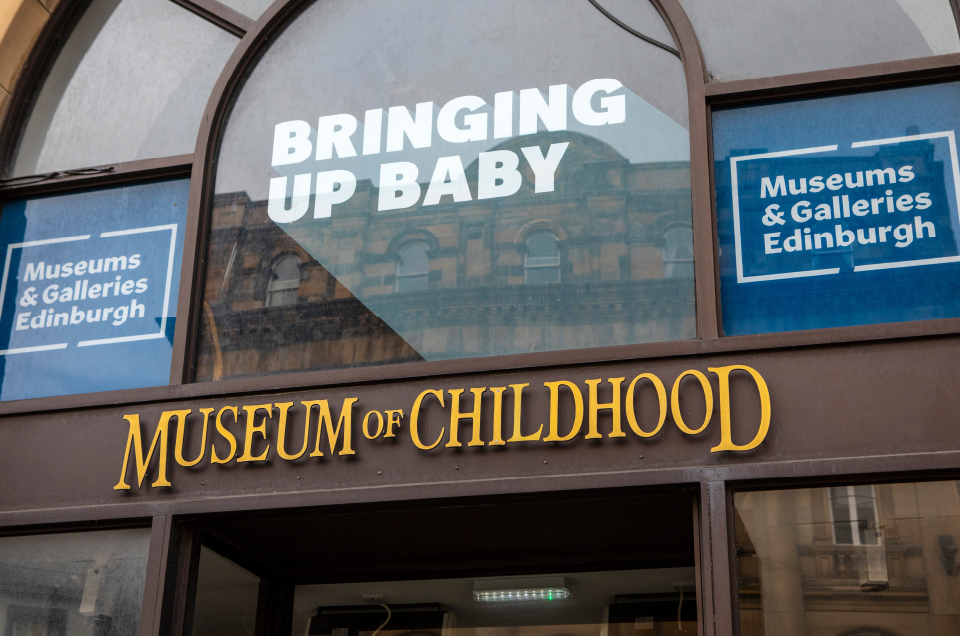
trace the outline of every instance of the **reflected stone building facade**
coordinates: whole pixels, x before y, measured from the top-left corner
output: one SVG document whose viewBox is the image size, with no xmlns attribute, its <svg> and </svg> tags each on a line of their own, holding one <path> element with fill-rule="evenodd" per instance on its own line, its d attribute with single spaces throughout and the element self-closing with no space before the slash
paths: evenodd
<svg viewBox="0 0 960 636">
<path fill-rule="evenodd" d="M 956 557 L 960 535 L 960 500 L 957 481 L 867 485 L 744 493 L 736 495 L 736 526 L 741 628 L 742 636 L 787 636 L 809 634 L 838 634 L 846 636 L 943 636 L 960 633 L 960 576 Z"/>
<path fill-rule="evenodd" d="M 197 378 L 235 377 L 254 367 L 270 373 L 411 361 L 458 358 L 682 339 L 694 336 L 693 264 L 688 162 L 631 164 L 605 143 L 583 135 L 564 131 L 511 140 L 497 148 L 519 152 L 521 145 L 570 142 L 556 175 L 555 192 L 536 194 L 530 166 L 521 163 L 521 191 L 507 199 L 477 200 L 477 161 L 465 169 L 474 202 L 453 204 L 448 196 L 435 206 L 418 205 L 398 212 L 377 212 L 378 190 L 368 181 L 361 181 L 349 203 L 334 208 L 332 219 L 315 221 L 302 232 L 269 220 L 266 201 L 250 201 L 244 192 L 217 196 L 214 205 L 202 339 Z M 326 259 L 322 265 L 310 253 Z"/>
</svg>

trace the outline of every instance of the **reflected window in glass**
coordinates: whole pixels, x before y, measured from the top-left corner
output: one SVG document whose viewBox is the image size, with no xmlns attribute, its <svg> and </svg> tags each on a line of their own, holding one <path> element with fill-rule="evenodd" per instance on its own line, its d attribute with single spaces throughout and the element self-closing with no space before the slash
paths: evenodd
<svg viewBox="0 0 960 636">
<path fill-rule="evenodd" d="M 860 545 L 877 544 L 879 535 L 879 530 L 877 523 L 874 488 L 869 485 L 859 485 L 830 488 L 831 512 L 833 519 L 835 543 Z"/>
<path fill-rule="evenodd" d="M 665 277 L 694 277 L 693 232 L 691 227 L 678 227 L 670 229 L 664 233 L 664 244 L 663 261 Z"/>
<path fill-rule="evenodd" d="M 560 283 L 560 253 L 556 237 L 548 232 L 539 232 L 528 238 L 526 242 L 526 253 L 524 259 L 524 274 L 525 282 L 529 284 Z"/>
<path fill-rule="evenodd" d="M 267 288 L 266 307 L 296 304 L 298 299 L 301 276 L 301 259 L 295 255 L 285 255 L 278 259 L 272 268 Z"/>
<path fill-rule="evenodd" d="M 415 242 L 405 246 L 400 250 L 397 262 L 395 283 L 397 292 L 416 291 L 426 290 L 429 285 L 429 258 L 428 254 L 429 246 L 422 242 Z"/>
</svg>

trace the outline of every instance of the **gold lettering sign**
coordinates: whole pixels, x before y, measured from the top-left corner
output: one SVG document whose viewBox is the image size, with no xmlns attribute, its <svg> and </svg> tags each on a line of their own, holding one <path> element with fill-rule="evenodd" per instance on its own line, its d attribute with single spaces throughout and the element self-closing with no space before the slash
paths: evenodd
<svg viewBox="0 0 960 636">
<path fill-rule="evenodd" d="M 523 427 L 523 394 L 529 383 L 509 385 L 514 404 L 510 437 L 504 440 L 503 399 L 508 387 L 475 387 L 444 390 L 425 389 L 414 399 L 406 423 L 404 408 L 369 411 L 358 418 L 363 438 L 370 440 L 408 436 L 409 442 L 422 451 L 442 452 L 443 448 L 514 445 L 523 442 L 562 444 L 583 435 L 584 439 L 603 439 L 597 419 L 601 412 L 609 412 L 612 425 L 607 438 L 622 438 L 628 435 L 623 426 L 623 415 L 632 433 L 644 440 L 661 434 L 669 412 L 681 433 L 692 437 L 707 430 L 713 419 L 714 393 L 707 374 L 691 368 L 680 374 L 673 382 L 668 402 L 666 385 L 655 373 L 640 373 L 626 385 L 625 402 L 620 402 L 626 377 L 585 380 L 584 387 L 567 380 L 546 381 L 543 386 L 549 393 L 549 413 L 534 431 L 531 423 Z M 293 402 L 267 403 L 219 408 L 211 428 L 210 421 L 214 408 L 198 408 L 202 418 L 200 449 L 194 459 L 184 458 L 184 441 L 192 409 L 164 411 L 147 447 L 139 414 L 126 414 L 127 436 L 120 478 L 114 490 L 131 490 L 128 479 L 131 464 L 135 467 L 137 487 L 142 487 L 151 463 L 156 461 L 156 477 L 150 487 L 171 487 L 168 477 L 168 439 L 175 424 L 174 460 L 182 467 L 194 467 L 204 459 L 209 444 L 211 464 L 267 462 L 272 455 L 286 461 L 296 461 L 307 452 L 313 431 L 313 450 L 308 457 L 325 457 L 323 449 L 329 447 L 329 456 L 354 456 L 354 408 L 360 397 L 347 397 L 337 406 L 325 399 L 300 401 L 304 408 L 302 448 L 288 448 L 288 437 L 299 425 L 290 414 Z M 707 368 L 718 380 L 720 442 L 710 452 L 746 452 L 759 447 L 769 432 L 771 416 L 770 394 L 765 381 L 755 369 L 742 365 Z M 760 395 L 760 421 L 752 440 L 740 446 L 733 441 L 730 390 L 730 377 L 733 372 L 743 372 L 751 378 Z M 684 421 L 680 403 L 680 386 L 686 378 L 703 393 L 706 409 L 703 423 Z M 647 383 L 652 385 L 658 397 L 658 421 L 640 422 L 636 406 L 638 390 Z M 422 439 L 427 407 L 444 409 L 450 416 L 435 439 Z M 482 396 L 492 394 L 490 439 L 484 439 L 481 421 L 485 414 Z M 223 420 L 227 414 L 242 432 L 242 448 Z M 598 393 L 609 384 L 611 402 L 601 402 Z M 561 401 L 570 398 L 574 409 L 562 412 Z M 275 437 L 268 425 L 275 413 L 278 418 Z M 472 407 L 460 406 L 466 393 Z M 310 425 L 316 410 L 315 428 Z"/>
</svg>

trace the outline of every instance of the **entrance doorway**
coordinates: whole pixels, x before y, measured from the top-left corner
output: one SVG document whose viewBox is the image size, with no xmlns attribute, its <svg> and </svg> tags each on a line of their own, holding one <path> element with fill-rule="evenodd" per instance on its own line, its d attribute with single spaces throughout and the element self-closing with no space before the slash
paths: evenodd
<svg viewBox="0 0 960 636">
<path fill-rule="evenodd" d="M 286 510 L 186 520 L 196 528 L 191 598 L 186 599 L 184 633 L 193 636 L 519 636 L 694 636 L 698 630 L 699 602 L 695 539 L 695 498 L 689 491 L 598 493 L 410 502 L 303 510 Z"/>
</svg>

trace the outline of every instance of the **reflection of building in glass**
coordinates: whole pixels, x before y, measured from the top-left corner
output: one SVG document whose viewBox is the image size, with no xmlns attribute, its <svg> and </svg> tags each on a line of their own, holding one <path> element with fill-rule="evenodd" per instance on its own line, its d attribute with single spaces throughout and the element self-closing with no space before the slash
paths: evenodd
<svg viewBox="0 0 960 636">
<path fill-rule="evenodd" d="M 332 218 L 277 225 L 267 217 L 265 201 L 250 202 L 244 192 L 216 196 L 205 295 L 221 347 L 217 350 L 208 320 L 203 325 L 197 378 L 210 378 L 219 358 L 225 377 L 285 371 L 579 348 L 688 338 L 695 336 L 689 170 L 687 162 L 631 164 L 608 145 L 577 133 L 565 132 L 510 139 L 500 147 L 520 153 L 521 146 L 571 141 L 557 172 L 555 192 L 534 193 L 533 172 L 521 161 L 522 184 L 517 195 L 477 201 L 477 163 L 465 168 L 474 201 L 455 203 L 445 196 L 438 205 L 418 206 L 399 212 L 377 213 L 377 191 L 369 181 L 360 181 L 351 200 L 335 208 Z M 299 275 L 295 305 L 286 302 L 295 296 L 291 286 Z M 295 255 L 304 264 L 296 266 L 288 255 Z"/>
<path fill-rule="evenodd" d="M 293 304 L 297 302 L 301 277 L 300 270 L 301 260 L 299 256 L 292 254 L 285 254 L 277 258 L 272 267 L 269 281 L 267 285 L 266 306 L 280 306 Z"/>
<path fill-rule="evenodd" d="M 956 482 L 933 482 L 914 484 L 857 485 L 838 487 L 742 493 L 736 496 L 736 548 L 742 636 L 806 635 L 811 634 L 910 636 L 960 634 L 960 578 L 955 557 L 960 536 L 960 499 Z"/>
<path fill-rule="evenodd" d="M 533 234 L 526 239 L 526 253 L 524 257 L 524 282 L 528 284 L 544 283 L 560 283 L 560 254 L 556 236 L 547 231 L 541 231 Z"/>
</svg>

